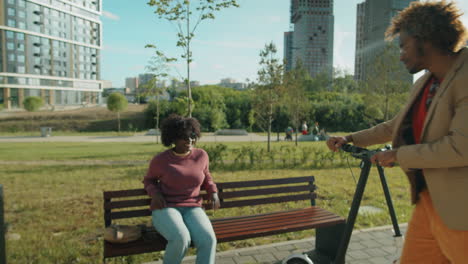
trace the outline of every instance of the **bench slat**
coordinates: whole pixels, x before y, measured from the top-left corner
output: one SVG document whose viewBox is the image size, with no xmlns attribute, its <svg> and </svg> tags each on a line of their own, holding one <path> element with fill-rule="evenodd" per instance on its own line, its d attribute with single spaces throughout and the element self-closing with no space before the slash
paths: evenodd
<svg viewBox="0 0 468 264">
<path fill-rule="evenodd" d="M 286 211 L 281 211 L 277 212 L 251 215 L 243 216 L 237 216 L 233 217 L 223 218 L 212 219 L 212 222 L 215 223 L 221 222 L 225 225 L 229 225 L 231 223 L 237 223 L 243 221 L 251 222 L 257 219 L 271 219 L 272 216 L 279 217 L 289 217 L 289 218 L 298 216 L 302 214 L 313 214 L 317 215 L 324 214 L 333 214 L 325 210 L 315 206 L 303 209 L 298 209 Z"/>
<path fill-rule="evenodd" d="M 224 189 L 233 188 L 239 188 L 263 186 L 272 185 L 289 184 L 305 182 L 314 182 L 314 177 L 312 176 L 306 176 L 304 177 L 285 178 L 279 179 L 258 180 L 250 181 L 245 181 L 227 182 L 217 183 L 218 188 Z"/>
<path fill-rule="evenodd" d="M 317 194 L 313 193 L 306 193 L 308 194 L 293 195 L 273 197 L 262 198 L 231 201 L 225 201 L 221 203 L 221 208 L 227 208 L 247 206 L 266 204 L 285 202 L 304 200 L 311 199 L 315 199 Z"/>
<path fill-rule="evenodd" d="M 296 192 L 300 192 L 311 191 L 311 190 L 310 186 L 306 185 L 300 185 L 298 186 L 288 186 L 272 188 L 256 189 L 249 190 L 231 191 L 224 191 L 219 193 L 219 198 L 222 199 L 241 197 L 252 196 L 263 195 Z"/>
<path fill-rule="evenodd" d="M 149 208 L 146 209 L 138 210 L 125 211 L 121 211 L 109 213 L 112 220 L 118 219 L 122 219 L 136 217 L 146 216 L 150 216 L 151 214 L 151 212 Z"/>
<path fill-rule="evenodd" d="M 116 191 L 106 191 L 102 194 L 104 194 L 104 199 L 118 198 L 125 197 L 136 196 L 143 195 L 147 195 L 146 191 L 142 188 L 137 189 L 122 190 Z"/>
<path fill-rule="evenodd" d="M 296 211 L 295 214 L 285 215 L 279 215 L 275 214 L 260 218 L 256 217 L 246 218 L 236 222 L 214 221 L 213 224 L 216 228 L 216 233 L 220 235 L 232 233 L 249 232 L 255 232 L 258 230 L 262 230 L 288 228 L 288 225 L 295 224 L 311 224 L 325 220 L 335 219 L 338 220 L 342 218 L 325 211 L 315 210 L 313 211 Z"/>
<path fill-rule="evenodd" d="M 219 242 L 223 242 L 268 235 L 308 229 L 327 226 L 345 222 L 345 219 L 323 209 L 314 207 L 304 209 L 291 211 L 289 215 L 286 215 L 282 212 L 258 216 L 246 217 L 240 220 L 230 222 L 213 220 L 213 226 Z"/>
<path fill-rule="evenodd" d="M 309 199 L 316 198 L 316 193 L 309 193 L 305 194 L 273 197 L 260 198 L 256 199 L 249 199 L 233 201 L 225 202 L 221 202 L 221 208 L 228 208 L 246 206 L 255 205 L 276 203 L 281 202 L 300 201 Z M 104 208 L 108 210 L 109 209 L 117 209 L 134 207 L 147 206 L 150 204 L 150 199 L 146 199 L 132 200 L 128 200 L 112 202 L 105 203 Z M 110 220 L 120 219 L 134 217 L 146 216 L 151 215 L 149 208 L 147 209 L 137 210 L 115 211 L 110 212 Z M 212 204 L 207 203 L 203 205 L 206 210 L 212 209 Z"/>
<path fill-rule="evenodd" d="M 293 186 L 291 187 L 286 187 L 270 188 L 260 189 L 241 191 L 223 192 L 218 196 L 222 199 L 241 197 L 255 196 L 273 194 L 284 193 L 299 192 L 310 191 L 310 186 Z M 134 207 L 144 206 L 150 204 L 151 200 L 150 198 L 144 198 L 146 199 L 123 200 L 107 202 L 104 206 L 104 209 L 114 209 Z M 149 197 L 146 194 L 145 193 L 145 197 Z M 211 209 L 210 207 L 205 209 Z"/>
<path fill-rule="evenodd" d="M 104 209 L 113 209 L 126 208 L 144 206 L 149 206 L 151 202 L 151 198 L 146 198 L 144 199 L 124 200 L 118 201 L 114 201 L 108 202 L 104 204 Z"/>
</svg>

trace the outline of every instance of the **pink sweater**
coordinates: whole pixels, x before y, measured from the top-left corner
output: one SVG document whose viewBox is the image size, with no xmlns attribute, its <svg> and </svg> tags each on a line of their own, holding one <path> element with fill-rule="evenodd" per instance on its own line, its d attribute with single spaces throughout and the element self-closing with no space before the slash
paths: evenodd
<svg viewBox="0 0 468 264">
<path fill-rule="evenodd" d="M 143 181 L 145 189 L 150 196 L 157 192 L 161 192 L 165 198 L 168 207 L 200 207 L 202 202 L 200 194 L 200 189 L 204 189 L 210 194 L 217 191 L 216 185 L 213 181 L 209 169 L 209 159 L 208 155 L 203 149 L 193 148 L 189 155 L 182 157 L 174 155 L 170 149 L 163 152 L 157 155 L 151 160 L 148 171 Z M 149 209 L 154 210 L 154 208 Z"/>
</svg>

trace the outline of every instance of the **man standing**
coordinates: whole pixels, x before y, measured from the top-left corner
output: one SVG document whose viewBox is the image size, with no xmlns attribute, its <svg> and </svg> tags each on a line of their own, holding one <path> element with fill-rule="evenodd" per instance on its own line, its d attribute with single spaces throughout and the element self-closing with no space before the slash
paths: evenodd
<svg viewBox="0 0 468 264">
<path fill-rule="evenodd" d="M 412 201 L 415 205 L 412 217 L 409 223 L 400 263 L 406 264 L 433 263 L 448 263 L 457 264 L 468 263 L 468 153 L 468 48 L 461 48 L 466 44 L 467 32 L 460 19 L 461 13 L 454 3 L 444 1 L 414 2 L 394 18 L 386 33 L 387 38 L 399 37 L 401 54 L 400 59 L 412 75 L 422 70 L 428 71 L 415 82 L 407 105 L 393 119 L 370 128 L 342 137 L 332 137 L 327 140 L 327 147 L 336 152 L 343 144 L 351 142 L 362 147 L 391 141 L 395 149 L 378 153 L 371 158 L 373 162 L 389 168 L 397 162 L 407 175 L 410 183 Z"/>
</svg>

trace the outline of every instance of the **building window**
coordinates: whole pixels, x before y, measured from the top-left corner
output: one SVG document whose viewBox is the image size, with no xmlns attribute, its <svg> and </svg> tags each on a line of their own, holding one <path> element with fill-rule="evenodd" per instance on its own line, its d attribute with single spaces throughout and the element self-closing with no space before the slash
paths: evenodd
<svg viewBox="0 0 468 264">
<path fill-rule="evenodd" d="M 16 14 L 15 9 L 12 8 L 8 8 L 7 10 L 7 14 L 10 16 L 15 16 Z"/>
<path fill-rule="evenodd" d="M 6 37 L 9 39 L 13 39 L 14 35 L 15 34 L 11 31 L 6 31 Z"/>
<path fill-rule="evenodd" d="M 26 29 L 25 23 L 21 21 L 19 21 L 18 24 L 18 28 L 22 29 Z"/>
<path fill-rule="evenodd" d="M 16 39 L 19 40 L 24 40 L 24 33 L 16 33 Z"/>
<path fill-rule="evenodd" d="M 8 19 L 7 22 L 7 26 L 12 27 L 16 27 L 16 21 L 12 19 Z"/>
</svg>

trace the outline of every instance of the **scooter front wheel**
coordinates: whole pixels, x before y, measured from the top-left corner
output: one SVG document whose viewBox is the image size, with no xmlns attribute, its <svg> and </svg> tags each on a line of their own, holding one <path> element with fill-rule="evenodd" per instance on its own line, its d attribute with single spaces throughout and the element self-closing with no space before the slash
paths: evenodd
<svg viewBox="0 0 468 264">
<path fill-rule="evenodd" d="M 283 263 L 281 264 L 314 264 L 306 254 L 294 254 L 289 256 L 281 262 Z"/>
</svg>

